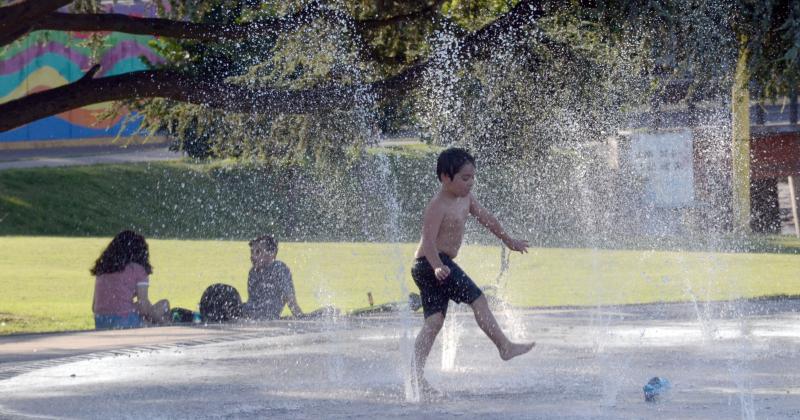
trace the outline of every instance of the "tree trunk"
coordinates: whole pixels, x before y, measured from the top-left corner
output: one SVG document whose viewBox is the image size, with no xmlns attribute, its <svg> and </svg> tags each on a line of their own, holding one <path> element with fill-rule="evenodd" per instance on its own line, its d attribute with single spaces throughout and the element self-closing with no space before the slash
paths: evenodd
<svg viewBox="0 0 800 420">
<path fill-rule="evenodd" d="M 751 232 L 750 223 L 751 216 L 750 191 L 750 124 L 749 107 L 750 103 L 748 86 L 749 82 L 749 73 L 747 67 L 749 55 L 746 38 L 742 37 L 739 41 L 739 53 L 732 90 L 732 137 L 731 159 L 733 224 L 734 232 L 747 233 Z"/>
</svg>

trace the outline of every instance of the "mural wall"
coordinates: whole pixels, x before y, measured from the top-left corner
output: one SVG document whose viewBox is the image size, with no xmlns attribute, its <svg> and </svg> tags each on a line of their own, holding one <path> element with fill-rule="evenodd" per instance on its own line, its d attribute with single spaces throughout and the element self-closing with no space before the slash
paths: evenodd
<svg viewBox="0 0 800 420">
<path fill-rule="evenodd" d="M 92 51 L 86 44 L 89 33 L 37 31 L 0 51 L 0 103 L 76 81 L 92 66 Z M 0 148 L 14 146 L 48 146 L 52 144 L 71 144 L 109 142 L 116 136 L 122 126 L 123 116 L 103 120 L 99 117 L 111 108 L 110 102 L 85 107 L 40 120 L 16 129 L 0 133 Z M 110 33 L 96 55 L 101 68 L 96 77 L 108 76 L 147 68 L 140 56 L 152 62 L 160 60 L 148 44 L 152 37 L 115 33 Z M 105 5 L 106 11 L 137 16 L 153 16 L 152 6 L 148 2 L 140 1 L 119 1 Z M 130 135 L 136 127 L 129 123 L 122 133 L 123 137 Z"/>
</svg>

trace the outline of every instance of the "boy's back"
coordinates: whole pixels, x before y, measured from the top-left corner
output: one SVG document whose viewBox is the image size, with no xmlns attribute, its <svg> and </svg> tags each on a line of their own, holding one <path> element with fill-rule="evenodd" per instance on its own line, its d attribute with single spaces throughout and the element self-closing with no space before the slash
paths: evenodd
<svg viewBox="0 0 800 420">
<path fill-rule="evenodd" d="M 283 262 L 276 260 L 262 267 L 252 267 L 248 276 L 248 304 L 247 310 L 254 318 L 278 319 L 288 297 L 294 295 L 294 287 L 290 270 Z"/>
</svg>

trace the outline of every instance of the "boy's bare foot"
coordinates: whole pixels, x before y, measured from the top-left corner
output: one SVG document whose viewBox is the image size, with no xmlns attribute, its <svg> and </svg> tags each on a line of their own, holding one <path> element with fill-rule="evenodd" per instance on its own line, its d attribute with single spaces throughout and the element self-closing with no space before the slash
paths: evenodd
<svg viewBox="0 0 800 420">
<path fill-rule="evenodd" d="M 516 343 L 510 342 L 507 348 L 500 349 L 500 355 L 503 360 L 507 361 L 517 356 L 524 354 L 528 352 L 535 346 L 535 342 L 525 343 Z"/>
</svg>

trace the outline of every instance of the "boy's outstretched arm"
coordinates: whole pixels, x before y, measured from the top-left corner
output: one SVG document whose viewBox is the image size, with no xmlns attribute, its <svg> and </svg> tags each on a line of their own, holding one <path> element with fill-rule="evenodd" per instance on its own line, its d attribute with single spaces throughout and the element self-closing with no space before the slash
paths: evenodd
<svg viewBox="0 0 800 420">
<path fill-rule="evenodd" d="M 482 207 L 475 197 L 470 193 L 470 213 L 484 226 L 504 243 L 509 249 L 523 253 L 526 253 L 529 246 L 528 241 L 524 240 L 515 239 L 508 235 L 503 229 L 500 223 L 489 211 Z"/>
<path fill-rule="evenodd" d="M 445 280 L 450 274 L 450 270 L 441 260 L 436 242 L 444 215 L 442 208 L 433 200 L 427 207 L 424 213 L 421 244 L 423 253 L 428 262 L 433 267 L 436 278 L 441 281 Z"/>
</svg>

